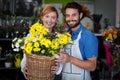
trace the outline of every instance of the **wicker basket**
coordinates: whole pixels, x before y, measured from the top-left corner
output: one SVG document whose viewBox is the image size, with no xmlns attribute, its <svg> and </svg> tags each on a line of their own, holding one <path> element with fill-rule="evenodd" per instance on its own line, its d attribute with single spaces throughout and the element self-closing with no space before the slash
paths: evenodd
<svg viewBox="0 0 120 80">
<path fill-rule="evenodd" d="M 27 64 L 30 75 L 30 77 L 29 75 L 30 80 L 53 80 L 55 75 L 51 73 L 51 66 L 55 65 L 55 63 L 53 59 L 50 58 L 52 57 L 43 56 L 39 56 L 35 54 L 26 54 L 27 60 Z"/>
</svg>

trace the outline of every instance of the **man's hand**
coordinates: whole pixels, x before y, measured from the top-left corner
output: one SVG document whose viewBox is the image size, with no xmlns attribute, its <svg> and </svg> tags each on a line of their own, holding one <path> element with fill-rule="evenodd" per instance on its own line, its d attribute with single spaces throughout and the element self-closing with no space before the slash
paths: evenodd
<svg viewBox="0 0 120 80">
<path fill-rule="evenodd" d="M 68 53 L 64 52 L 59 52 L 61 53 L 57 53 L 61 56 L 59 58 L 54 61 L 59 62 L 66 63 L 71 61 L 71 57 Z"/>
</svg>

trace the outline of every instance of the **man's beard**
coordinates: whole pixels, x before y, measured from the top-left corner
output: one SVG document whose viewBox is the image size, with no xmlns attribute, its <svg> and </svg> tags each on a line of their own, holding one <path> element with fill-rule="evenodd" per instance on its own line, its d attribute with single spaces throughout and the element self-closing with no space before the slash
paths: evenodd
<svg viewBox="0 0 120 80">
<path fill-rule="evenodd" d="M 74 28 L 78 26 L 80 23 L 80 18 L 78 21 L 74 20 L 68 21 L 66 22 L 68 26 L 70 26 L 70 28 Z M 72 21 L 76 22 L 78 22 L 73 25 L 70 25 L 68 23 Z"/>
</svg>

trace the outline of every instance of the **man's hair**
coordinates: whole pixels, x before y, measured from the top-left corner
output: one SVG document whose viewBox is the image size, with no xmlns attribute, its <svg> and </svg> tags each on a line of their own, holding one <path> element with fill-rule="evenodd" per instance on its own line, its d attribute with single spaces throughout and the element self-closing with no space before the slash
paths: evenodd
<svg viewBox="0 0 120 80">
<path fill-rule="evenodd" d="M 66 5 L 63 9 L 63 13 L 65 16 L 65 12 L 67 8 L 71 8 L 76 9 L 78 10 L 79 14 L 82 13 L 83 13 L 83 17 L 82 18 L 86 16 L 89 17 L 90 16 L 90 12 L 88 8 L 86 6 L 79 4 L 76 2 L 71 2 L 67 4 Z"/>
<path fill-rule="evenodd" d="M 64 7 L 64 11 L 68 8 L 70 8 L 77 9 L 79 13 L 79 14 L 84 11 L 82 11 L 82 6 L 79 4 L 75 2 L 71 2 L 69 3 Z"/>
</svg>

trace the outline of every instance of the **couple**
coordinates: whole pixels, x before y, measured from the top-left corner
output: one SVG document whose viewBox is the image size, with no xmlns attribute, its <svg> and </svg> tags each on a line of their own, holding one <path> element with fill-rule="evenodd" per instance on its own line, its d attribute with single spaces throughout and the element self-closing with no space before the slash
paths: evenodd
<svg viewBox="0 0 120 80">
<path fill-rule="evenodd" d="M 61 52 L 59 53 L 62 58 L 63 59 L 59 59 L 59 57 L 56 61 L 55 59 L 56 63 L 64 63 L 64 66 L 62 72 L 62 80 L 91 80 L 90 71 L 94 71 L 96 68 L 97 59 L 98 53 L 98 41 L 96 37 L 95 37 L 93 33 L 88 30 L 80 23 L 81 19 L 89 15 L 86 15 L 86 13 L 83 8 L 83 6 L 75 2 L 70 2 L 64 7 L 64 11 L 65 19 L 66 22 L 69 27 L 68 31 L 70 32 L 73 43 L 70 48 L 69 52 Z M 45 6 L 42 11 L 40 17 L 41 20 L 43 25 L 47 27 L 52 32 L 53 29 L 56 25 L 58 17 L 58 13 L 56 9 L 52 6 Z M 29 78 L 25 75 L 29 74 L 27 73 L 26 60 L 25 54 L 24 53 L 24 57 L 22 61 L 21 62 L 21 69 L 26 79 L 28 79 Z M 54 65 L 51 69 L 51 72 L 55 74 L 59 69 L 59 65 L 55 66 Z"/>
</svg>

